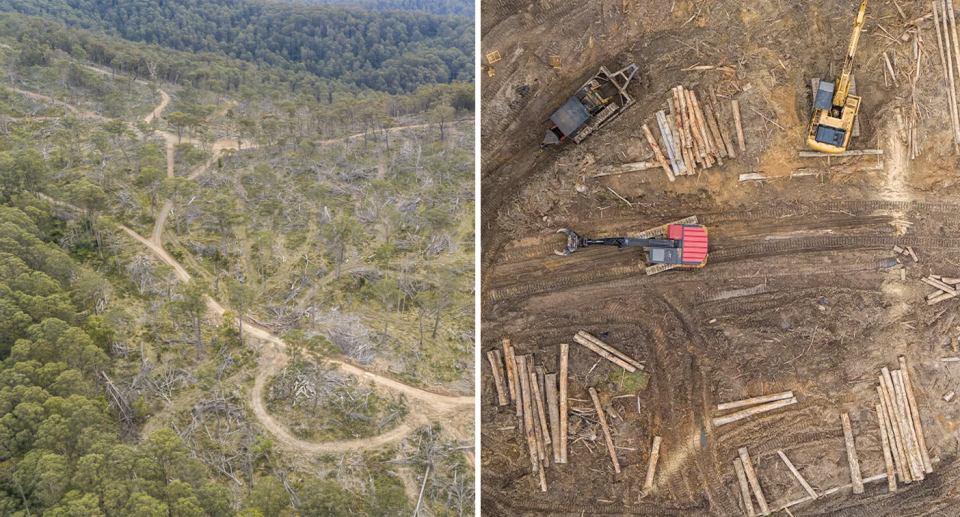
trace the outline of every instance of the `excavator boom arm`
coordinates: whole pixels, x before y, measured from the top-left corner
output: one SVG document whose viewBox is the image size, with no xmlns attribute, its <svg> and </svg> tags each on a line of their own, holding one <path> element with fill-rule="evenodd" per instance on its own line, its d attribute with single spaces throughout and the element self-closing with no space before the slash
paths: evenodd
<svg viewBox="0 0 960 517">
<path fill-rule="evenodd" d="M 856 20 L 842 71 L 839 78 L 835 94 L 833 100 L 833 105 L 837 107 L 844 107 L 849 93 L 853 68 L 854 57 L 858 46 L 861 33 L 865 23 L 865 13 L 868 0 L 862 0 Z"/>
</svg>

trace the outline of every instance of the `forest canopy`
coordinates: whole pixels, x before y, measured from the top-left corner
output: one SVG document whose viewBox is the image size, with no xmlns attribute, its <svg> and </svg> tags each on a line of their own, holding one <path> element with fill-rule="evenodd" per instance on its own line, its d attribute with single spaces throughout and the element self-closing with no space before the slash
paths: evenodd
<svg viewBox="0 0 960 517">
<path fill-rule="evenodd" d="M 475 17 L 475 3 L 471 0 L 287 0 L 285 1 L 299 2 L 307 4 L 323 4 L 336 6 L 351 7 L 370 10 L 389 10 L 424 11 L 439 15 L 457 15 Z"/>
<path fill-rule="evenodd" d="M 153 44 L 172 49 L 196 52 L 210 52 L 263 66 L 283 68 L 295 72 L 302 71 L 357 87 L 392 93 L 408 93 L 421 85 L 471 81 L 473 77 L 474 32 L 472 19 L 461 16 L 443 16 L 413 11 L 368 11 L 321 5 L 251 0 L 171 0 L 160 3 L 150 0 L 1 0 L 0 11 L 17 12 L 63 23 L 70 28 L 101 32 L 128 40 Z"/>
</svg>

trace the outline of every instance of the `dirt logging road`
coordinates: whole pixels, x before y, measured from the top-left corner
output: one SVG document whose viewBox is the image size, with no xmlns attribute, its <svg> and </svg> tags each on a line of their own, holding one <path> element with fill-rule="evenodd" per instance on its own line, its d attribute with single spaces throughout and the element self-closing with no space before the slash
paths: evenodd
<svg viewBox="0 0 960 517">
<path fill-rule="evenodd" d="M 307 454 L 331 453 L 376 448 L 402 439 L 418 428 L 436 422 L 443 422 L 445 431 L 457 439 L 467 439 L 462 429 L 472 427 L 475 401 L 473 396 L 453 396 L 440 394 L 412 386 L 397 380 L 343 361 L 327 360 L 342 371 L 362 381 L 372 382 L 380 388 L 405 396 L 410 410 L 404 420 L 394 429 L 371 438 L 325 442 L 312 442 L 299 439 L 267 411 L 264 399 L 264 388 L 268 378 L 281 370 L 287 363 L 286 345 L 279 337 L 256 325 L 242 322 L 245 334 L 255 337 L 266 345 L 262 351 L 262 357 L 248 402 L 258 420 L 283 448 L 296 453 Z M 188 282 L 191 277 L 184 267 L 163 248 L 163 231 L 172 207 L 170 200 L 166 200 L 158 214 L 150 239 L 145 238 L 129 227 L 119 226 L 127 235 L 146 247 L 165 263 L 173 268 L 180 282 Z M 237 140 L 219 140 L 212 146 L 213 156 L 188 174 L 188 179 L 194 179 L 208 171 Z M 31 92 L 11 89 L 16 92 L 62 105 L 74 114 L 101 120 L 110 120 L 94 113 L 83 111 L 54 99 Z M 169 178 L 174 176 L 174 161 L 173 144 L 181 139 L 166 131 L 160 131 L 166 143 Z M 158 118 L 171 101 L 170 94 L 158 88 L 162 101 L 143 120 L 148 123 Z M 210 311 L 219 316 L 225 312 L 224 307 L 211 297 L 206 301 Z M 321 142 L 332 143 L 364 136 L 359 133 Z M 426 127 L 427 123 L 392 128 L 388 131 Z M 464 455 L 470 465 L 474 465 L 474 452 L 465 449 Z M 257 147 L 254 141 L 244 141 L 244 147 L 248 149 Z M 69 206 L 62 202 L 42 196 L 52 203 Z M 101 74 L 110 73 L 93 67 L 87 67 Z M 188 138 L 183 138 L 187 142 L 200 143 Z"/>
</svg>

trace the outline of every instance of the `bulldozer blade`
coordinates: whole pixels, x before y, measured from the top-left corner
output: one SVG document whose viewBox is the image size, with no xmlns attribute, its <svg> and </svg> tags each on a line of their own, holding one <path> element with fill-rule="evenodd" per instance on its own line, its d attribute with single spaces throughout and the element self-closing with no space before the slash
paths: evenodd
<svg viewBox="0 0 960 517">
<path fill-rule="evenodd" d="M 565 256 L 569 255 L 578 249 L 580 241 L 581 240 L 578 234 L 568 229 L 563 228 L 558 230 L 557 233 L 563 233 L 567 234 L 567 246 L 562 250 L 554 250 L 554 253 L 561 256 Z"/>
</svg>

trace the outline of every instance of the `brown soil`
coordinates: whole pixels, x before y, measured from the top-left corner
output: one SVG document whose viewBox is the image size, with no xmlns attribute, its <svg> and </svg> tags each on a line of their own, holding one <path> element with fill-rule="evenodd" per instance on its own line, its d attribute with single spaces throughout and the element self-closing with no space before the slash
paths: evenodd
<svg viewBox="0 0 960 517">
<path fill-rule="evenodd" d="M 874 407 L 876 374 L 903 354 L 909 359 L 935 473 L 890 495 L 884 483 L 868 483 L 866 493 L 855 497 L 849 489 L 790 508 L 794 516 L 957 515 L 959 406 L 941 400 L 945 392 L 958 389 L 959 370 L 938 358 L 955 354 L 948 343 L 959 307 L 955 300 L 928 307 L 923 298 L 931 289 L 919 280 L 928 273 L 960 276 L 960 207 L 949 195 L 957 193 L 949 120 L 932 22 L 920 24 L 926 45 L 915 96 L 924 117 L 920 127 L 923 155 L 913 162 L 893 109 L 910 110 L 913 40 L 895 42 L 906 26 L 893 3 L 871 2 L 857 61 L 857 92 L 864 97 L 861 135 L 850 148 L 883 148 L 882 171 L 874 159 L 799 160 L 810 107 L 809 78 L 837 74 L 859 2 L 737 2 L 722 0 L 659 2 L 614 1 L 529 2 L 503 0 L 482 2 L 482 54 L 497 50 L 504 57 L 482 83 L 482 354 L 510 338 L 520 354 L 533 353 L 548 371 L 556 371 L 558 343 L 571 343 L 571 406 L 581 410 L 569 465 L 547 467 L 548 492 L 542 494 L 530 469 L 527 446 L 511 406 L 498 410 L 488 363 L 482 371 L 482 512 L 489 516 L 566 515 L 744 516 L 732 463 L 739 447 L 749 447 L 772 510 L 805 495 L 775 452 L 783 449 L 818 492 L 850 483 L 839 413 L 851 414 L 864 478 L 884 472 Z M 596 166 L 651 159 L 651 152 L 639 129 L 661 106 L 669 89 L 680 83 L 703 94 L 712 84 L 720 95 L 740 99 L 748 152 L 722 166 L 668 183 L 661 170 L 590 179 Z M 564 226 L 590 236 L 625 235 L 695 214 L 711 233 L 710 257 L 706 268 L 645 276 L 641 252 L 603 248 L 582 250 L 566 258 L 552 254 L 564 241 L 554 231 Z M 582 143 L 537 154 L 550 114 L 602 65 L 614 70 L 633 62 L 641 66 L 638 80 L 629 89 L 639 103 Z M 719 428 L 711 426 L 716 403 L 789 389 L 798 394 L 798 405 Z M 580 329 L 596 334 L 647 365 L 649 384 L 633 391 L 618 369 L 571 341 Z M 615 475 L 585 389 L 594 385 L 618 417 L 609 416 L 623 472 Z M 877 269 L 894 245 L 915 247 L 921 262 L 908 265 L 906 281 Z M 664 439 L 654 490 L 641 494 L 651 440 L 657 434 Z M 802 168 L 822 174 L 760 183 L 738 183 L 740 173 L 787 175 Z M 884 86 L 882 51 L 897 55 L 899 86 Z M 909 20 L 929 13 L 929 3 L 899 2 Z M 696 64 L 733 66 L 736 74 L 681 71 Z M 549 55 L 561 55 L 564 68 L 555 71 L 547 64 Z M 895 221 L 910 221 L 910 231 L 899 235 Z"/>
</svg>

